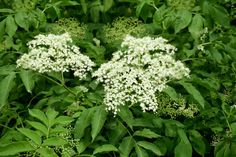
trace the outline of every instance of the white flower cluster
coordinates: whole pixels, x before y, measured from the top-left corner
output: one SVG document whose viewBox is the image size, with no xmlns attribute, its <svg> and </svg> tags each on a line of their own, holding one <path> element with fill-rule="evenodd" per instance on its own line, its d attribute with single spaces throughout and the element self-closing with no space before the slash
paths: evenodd
<svg viewBox="0 0 236 157">
<path fill-rule="evenodd" d="M 180 79 L 185 76 L 189 76 L 189 69 L 184 66 L 180 61 L 175 61 L 172 56 L 176 50 L 174 46 L 167 44 L 167 40 L 160 37 L 158 38 L 145 37 L 143 38 L 137 38 L 127 35 L 123 42 L 121 46 L 123 50 L 115 52 L 111 61 L 103 64 L 101 66 L 92 76 L 97 77 L 98 81 L 104 83 L 105 95 L 104 102 L 107 106 L 107 110 L 110 110 L 117 114 L 120 105 L 131 105 L 139 104 L 144 112 L 147 111 L 152 111 L 156 112 L 158 108 L 158 105 L 155 93 L 164 89 L 167 82 L 174 79 Z"/>
<path fill-rule="evenodd" d="M 30 69 L 36 71 L 40 73 L 53 72 L 67 72 L 70 70 L 74 71 L 74 75 L 80 78 L 84 78 L 87 71 L 91 71 L 93 66 L 95 65 L 89 58 L 81 53 L 79 47 L 72 45 L 72 40 L 69 34 L 67 33 L 60 35 L 55 35 L 51 34 L 47 35 L 40 35 L 36 36 L 34 40 L 31 41 L 27 44 L 30 50 L 28 54 L 22 55 L 20 59 L 17 60 L 17 66 L 26 69 Z"/>
</svg>

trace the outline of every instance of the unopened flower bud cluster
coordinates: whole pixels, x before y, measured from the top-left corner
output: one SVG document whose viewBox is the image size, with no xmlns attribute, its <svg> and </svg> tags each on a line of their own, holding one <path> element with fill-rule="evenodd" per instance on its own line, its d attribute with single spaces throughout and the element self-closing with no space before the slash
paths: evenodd
<svg viewBox="0 0 236 157">
<path fill-rule="evenodd" d="M 166 86 L 166 83 L 174 79 L 180 79 L 185 76 L 188 77 L 190 72 L 188 68 L 186 68 L 182 62 L 176 61 L 173 57 L 174 52 L 175 54 L 176 49 L 175 47 L 167 43 L 167 40 L 161 37 L 155 38 L 148 37 L 140 38 L 136 38 L 132 36 L 127 35 L 123 42 L 121 46 L 122 50 L 115 52 L 111 61 L 103 64 L 101 66 L 92 76 L 97 77 L 98 81 L 104 83 L 105 95 L 104 102 L 107 106 L 107 110 L 110 110 L 117 114 L 120 105 L 128 105 L 132 106 L 138 104 L 139 104 L 143 111 L 151 111 L 156 112 L 158 109 L 158 104 L 156 96 L 157 91 L 161 92 Z"/>
<path fill-rule="evenodd" d="M 136 18 L 132 17 L 118 17 L 110 24 L 108 24 L 103 27 L 105 35 L 104 38 L 105 38 L 105 42 L 109 44 L 114 44 L 118 43 L 120 44 L 127 34 L 131 34 L 140 37 L 138 36 L 143 36 L 147 34 L 148 31 L 147 30 L 142 22 Z"/>
<path fill-rule="evenodd" d="M 84 78 L 86 76 L 86 72 L 91 71 L 93 66 L 95 65 L 89 58 L 81 53 L 79 47 L 72 45 L 72 40 L 69 34 L 66 33 L 61 35 L 55 35 L 51 34 L 47 35 L 40 35 L 36 36 L 34 40 L 30 41 L 28 44 L 29 49 L 29 53 L 22 55 L 20 59 L 17 60 L 17 66 L 26 69 L 30 69 L 36 71 L 40 73 L 55 72 L 69 72 L 70 70 L 74 71 L 74 75 L 80 78 Z"/>
</svg>

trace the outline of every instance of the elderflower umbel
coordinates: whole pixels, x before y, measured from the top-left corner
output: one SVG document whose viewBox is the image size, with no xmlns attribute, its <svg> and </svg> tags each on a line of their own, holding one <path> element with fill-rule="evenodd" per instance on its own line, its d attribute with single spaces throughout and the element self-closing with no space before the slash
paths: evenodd
<svg viewBox="0 0 236 157">
<path fill-rule="evenodd" d="M 101 66 L 93 75 L 100 82 L 104 83 L 105 96 L 104 101 L 107 107 L 107 110 L 110 110 L 117 114 L 120 105 L 131 105 L 139 104 L 143 111 L 152 111 L 156 112 L 158 108 L 157 100 L 155 95 L 157 91 L 161 92 L 165 87 L 166 83 L 174 79 L 180 79 L 185 76 L 189 76 L 189 69 L 184 66 L 180 61 L 175 61 L 172 56 L 176 50 L 175 47 L 167 43 L 167 40 L 161 37 L 157 38 L 146 37 L 142 38 L 136 38 L 132 36 L 127 35 L 121 45 L 122 50 L 115 52 L 111 61 L 103 64 Z"/>
<path fill-rule="evenodd" d="M 71 70 L 74 71 L 74 76 L 81 78 L 85 77 L 87 71 L 91 71 L 93 66 L 95 65 L 89 58 L 81 53 L 79 47 L 72 45 L 72 40 L 69 34 L 66 33 L 61 35 L 55 35 L 51 34 L 47 35 L 40 35 L 36 36 L 34 40 L 31 41 L 27 44 L 30 50 L 28 54 L 22 55 L 20 59 L 17 60 L 17 67 L 21 67 L 25 69 L 30 69 L 36 71 L 40 73 L 53 72 L 67 72 Z"/>
</svg>

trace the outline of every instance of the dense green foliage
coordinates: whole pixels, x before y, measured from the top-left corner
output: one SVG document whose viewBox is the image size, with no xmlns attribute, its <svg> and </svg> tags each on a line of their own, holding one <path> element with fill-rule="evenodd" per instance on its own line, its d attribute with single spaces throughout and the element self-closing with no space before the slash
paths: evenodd
<svg viewBox="0 0 236 157">
<path fill-rule="evenodd" d="M 69 156 L 120 156 L 124 157 L 169 156 L 181 157 L 202 156 L 231 157 L 236 156 L 236 67 L 236 0 L 89 0 L 0 0 L 0 156 Z M 96 70 L 101 64 L 110 60 L 113 52 L 120 49 L 120 45 L 124 37 L 129 34 L 139 37 L 148 36 L 162 36 L 178 49 L 175 54 L 175 58 L 182 61 L 190 70 L 190 77 L 168 83 L 168 87 L 161 93 L 156 94 L 160 107 L 156 114 L 149 112 L 144 112 L 137 106 L 123 106 L 115 117 L 111 112 L 106 112 L 103 101 L 104 91 L 102 84 L 98 83 L 90 74 L 83 80 L 74 77 L 71 72 L 44 74 L 16 67 L 16 61 L 21 55 L 30 52 L 26 44 L 39 34 L 60 34 L 67 32 L 71 35 L 74 44 L 80 47 L 82 53 L 88 56 L 97 65 Z M 175 103 L 180 104 L 180 107 L 175 107 Z"/>
</svg>

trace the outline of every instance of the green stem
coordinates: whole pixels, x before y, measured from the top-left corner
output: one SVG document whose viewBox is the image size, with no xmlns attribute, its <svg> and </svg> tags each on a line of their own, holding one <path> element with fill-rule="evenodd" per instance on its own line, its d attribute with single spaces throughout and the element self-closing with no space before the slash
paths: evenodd
<svg viewBox="0 0 236 157">
<path fill-rule="evenodd" d="M 45 75 L 41 74 L 38 74 L 41 76 L 46 78 L 47 79 L 60 86 L 62 86 L 60 83 L 49 77 Z"/>
<path fill-rule="evenodd" d="M 228 118 L 225 113 L 223 109 L 222 112 L 223 110 L 223 114 L 225 118 L 227 124 L 230 132 L 232 132 L 232 130 L 228 120 Z"/>
<path fill-rule="evenodd" d="M 61 74 L 61 83 L 64 88 L 68 91 L 75 96 L 75 100 L 77 96 L 76 93 L 75 93 L 71 90 L 65 85 L 65 81 L 64 76 L 62 71 Z"/>
<path fill-rule="evenodd" d="M 156 6 L 154 2 L 154 1 L 150 4 L 148 5 L 152 6 L 157 12 L 159 10 Z"/>
<path fill-rule="evenodd" d="M 2 124 L 0 124 L 0 126 L 4 127 L 8 129 L 14 130 L 14 129 Z"/>
<path fill-rule="evenodd" d="M 38 93 L 32 98 L 31 99 L 28 104 L 27 107 L 28 109 L 34 99 L 43 93 Z"/>
<path fill-rule="evenodd" d="M 61 85 L 62 83 L 64 86 L 65 82 L 64 76 L 62 71 L 61 73 Z"/>
<path fill-rule="evenodd" d="M 133 138 L 132 134 L 130 133 L 129 129 L 126 128 L 128 127 L 124 126 L 124 125 L 118 118 L 117 121 L 121 124 L 123 128 L 125 128 L 126 131 L 127 129 L 128 134 Z"/>
<path fill-rule="evenodd" d="M 95 157 L 93 155 L 87 154 L 83 154 L 79 155 L 79 157 Z"/>
<path fill-rule="evenodd" d="M 126 129 L 129 135 L 133 140 L 136 146 L 138 147 L 138 145 L 136 141 L 133 137 L 128 128 L 125 126 L 123 124 L 120 120 L 117 119 L 120 124 Z"/>
<path fill-rule="evenodd" d="M 60 83 L 49 77 L 42 74 L 39 75 L 42 76 L 53 82 L 54 83 L 65 88 L 69 93 L 73 94 L 75 96 L 75 99 L 77 97 L 76 93 L 75 93 L 71 90 L 65 85 L 65 82 L 64 82 L 64 76 L 63 76 L 63 80 L 61 80 L 61 83 Z M 63 75 L 63 74 L 62 75 Z"/>
</svg>

